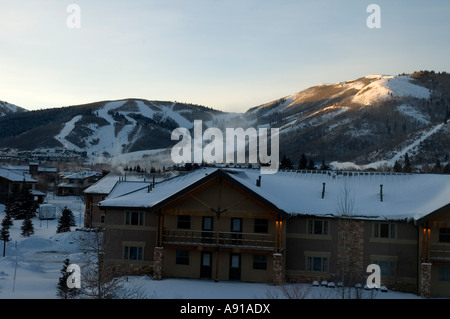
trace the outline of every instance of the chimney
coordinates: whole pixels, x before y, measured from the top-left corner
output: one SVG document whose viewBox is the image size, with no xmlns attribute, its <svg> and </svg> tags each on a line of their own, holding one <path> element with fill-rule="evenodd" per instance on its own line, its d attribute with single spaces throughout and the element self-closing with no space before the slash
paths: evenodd
<svg viewBox="0 0 450 319">
<path fill-rule="evenodd" d="M 256 186 L 260 187 L 261 185 L 261 177 L 260 175 L 256 181 Z"/>
<path fill-rule="evenodd" d="M 380 184 L 380 201 L 383 202 L 383 186 L 384 185 Z"/>
<path fill-rule="evenodd" d="M 322 200 L 324 198 L 325 192 L 325 184 L 327 183 L 323 182 L 322 195 Z"/>
</svg>

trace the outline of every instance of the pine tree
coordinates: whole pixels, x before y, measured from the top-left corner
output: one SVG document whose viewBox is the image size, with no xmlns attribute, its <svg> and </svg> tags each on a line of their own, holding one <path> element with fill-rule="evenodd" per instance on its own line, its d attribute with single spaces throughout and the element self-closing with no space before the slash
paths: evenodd
<svg viewBox="0 0 450 319">
<path fill-rule="evenodd" d="M 76 225 L 75 220 L 75 218 L 71 210 L 66 207 L 65 207 L 62 212 L 61 216 L 58 222 L 57 231 L 57 233 L 65 232 L 69 232 L 71 227 Z"/>
<path fill-rule="evenodd" d="M 293 167 L 292 161 L 285 155 L 283 155 L 283 157 L 280 163 L 279 168 L 282 169 L 292 169 Z"/>
<path fill-rule="evenodd" d="M 393 167 L 393 171 L 396 172 L 402 172 L 402 168 L 401 164 L 397 161 L 396 160 Z"/>
<path fill-rule="evenodd" d="M 9 229 L 13 224 L 11 216 L 9 212 L 7 211 L 5 211 L 5 215 L 2 221 L 1 225 L 2 227 L 0 231 L 0 239 L 4 242 L 3 249 L 3 257 L 5 257 L 6 251 L 6 243 L 10 241 L 11 240 L 10 235 Z"/>
<path fill-rule="evenodd" d="M 307 169 L 310 170 L 314 170 L 318 167 L 316 167 L 314 161 L 311 159 L 309 159 Z"/>
<path fill-rule="evenodd" d="M 30 217 L 27 216 L 23 221 L 21 228 L 21 235 L 24 237 L 28 237 L 34 234 L 34 226 L 32 222 Z"/>
<path fill-rule="evenodd" d="M 405 153 L 404 160 L 403 172 L 411 172 L 412 168 L 411 169 L 411 165 L 408 154 L 409 153 Z"/>
<path fill-rule="evenodd" d="M 306 157 L 305 154 L 302 154 L 300 159 L 298 168 L 299 170 L 303 170 L 307 168 L 307 166 L 308 162 Z"/>
<path fill-rule="evenodd" d="M 31 218 L 36 216 L 36 210 L 38 206 L 33 197 L 29 189 L 28 189 L 23 185 L 19 188 L 15 188 L 9 196 L 6 205 L 6 209 L 10 210 L 11 216 L 15 219 L 20 219 Z"/>
<path fill-rule="evenodd" d="M 329 170 L 330 168 L 325 162 L 324 158 L 322 161 L 322 163 L 320 169 L 323 170 Z"/>
<path fill-rule="evenodd" d="M 77 294 L 78 296 L 78 289 L 76 288 L 69 288 L 67 284 L 67 280 L 71 274 L 67 272 L 67 269 L 70 264 L 70 261 L 67 257 L 64 262 L 63 268 L 61 270 L 61 276 L 59 279 L 57 286 L 57 296 L 63 299 L 65 299 L 74 298 Z"/>
</svg>

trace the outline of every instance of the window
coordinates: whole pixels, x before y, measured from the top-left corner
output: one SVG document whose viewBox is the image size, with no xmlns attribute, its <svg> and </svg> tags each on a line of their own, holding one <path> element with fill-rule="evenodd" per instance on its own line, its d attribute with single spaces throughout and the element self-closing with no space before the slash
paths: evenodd
<svg viewBox="0 0 450 319">
<path fill-rule="evenodd" d="M 191 216 L 189 215 L 178 215 L 177 224 L 177 228 L 182 229 L 190 229 L 191 227 Z"/>
<path fill-rule="evenodd" d="M 100 223 L 105 223 L 105 215 L 101 215 L 100 218 Z"/>
<path fill-rule="evenodd" d="M 125 246 L 124 249 L 124 259 L 129 260 L 143 260 L 143 247 L 129 246 Z"/>
<path fill-rule="evenodd" d="M 328 235 L 328 221 L 316 220 L 308 220 L 308 234 L 323 235 Z"/>
<path fill-rule="evenodd" d="M 189 265 L 189 250 L 176 250 L 176 264 L 185 265 Z"/>
<path fill-rule="evenodd" d="M 439 266 L 439 281 L 450 281 L 450 266 L 446 265 L 442 266 Z"/>
<path fill-rule="evenodd" d="M 202 220 L 202 230 L 207 231 L 212 231 L 213 229 L 213 217 L 203 217 Z"/>
<path fill-rule="evenodd" d="M 376 260 L 372 262 L 380 267 L 381 275 L 384 276 L 394 276 L 395 274 L 395 261 L 380 260 Z"/>
<path fill-rule="evenodd" d="M 242 219 L 240 218 L 231 218 L 231 231 L 234 232 L 242 232 Z"/>
<path fill-rule="evenodd" d="M 374 237 L 379 238 L 395 238 L 396 236 L 396 224 L 384 223 L 375 223 L 374 226 Z"/>
<path fill-rule="evenodd" d="M 133 212 L 126 212 L 126 222 L 125 220 L 126 225 L 143 225 L 144 213 L 145 212 L 139 212 L 135 211 Z"/>
<path fill-rule="evenodd" d="M 232 234 L 230 235 L 231 239 L 231 244 L 234 245 L 242 245 L 242 219 L 240 218 L 231 218 L 231 230 Z"/>
<path fill-rule="evenodd" d="M 307 271 L 320 272 L 327 272 L 328 270 L 328 258 L 326 257 L 307 257 Z"/>
<path fill-rule="evenodd" d="M 255 219 L 254 222 L 254 232 L 257 233 L 268 233 L 268 220 L 266 219 Z"/>
<path fill-rule="evenodd" d="M 253 269 L 266 270 L 267 268 L 267 255 L 254 255 L 253 258 Z"/>
<path fill-rule="evenodd" d="M 439 231 L 439 242 L 441 242 L 450 243 L 450 228 L 440 228 Z"/>
</svg>

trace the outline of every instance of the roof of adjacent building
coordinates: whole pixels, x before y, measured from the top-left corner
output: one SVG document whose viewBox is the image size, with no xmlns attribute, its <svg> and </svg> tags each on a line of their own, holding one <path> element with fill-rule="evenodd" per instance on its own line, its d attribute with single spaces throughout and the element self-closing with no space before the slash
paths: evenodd
<svg viewBox="0 0 450 319">
<path fill-rule="evenodd" d="M 87 188 L 83 193 L 90 194 L 104 194 L 106 195 L 110 193 L 116 185 L 117 183 L 128 182 L 140 182 L 147 183 L 153 182 L 153 177 L 145 174 L 135 173 L 122 174 L 114 173 L 110 173 L 99 180 Z M 160 182 L 166 179 L 176 176 L 174 172 L 168 172 L 170 173 L 155 174 L 155 182 Z M 124 193 L 128 193 L 137 189 L 138 188 L 133 188 L 130 183 L 130 188 Z"/>
<path fill-rule="evenodd" d="M 30 183 L 36 183 L 37 181 L 30 176 L 30 175 L 26 173 L 22 173 L 20 174 L 14 171 L 3 168 L 0 168 L 0 177 L 1 177 L 8 180 L 12 182 L 22 182 L 24 181 Z"/>
<path fill-rule="evenodd" d="M 127 207 L 151 209 L 156 209 L 201 185 L 212 178 L 220 175 L 234 183 L 281 213 L 292 215 L 303 215 L 329 217 L 337 217 L 345 215 L 355 218 L 382 220 L 418 220 L 447 206 L 450 210 L 450 175 L 426 174 L 379 173 L 373 172 L 346 172 L 324 171 L 290 172 L 280 171 L 275 174 L 261 175 L 259 170 L 250 169 L 202 168 L 192 172 L 157 184 L 150 192 L 146 189 L 136 190 L 120 196 L 109 196 L 98 205 L 102 207 Z M 257 186 L 256 180 L 261 177 L 261 185 Z"/>
</svg>

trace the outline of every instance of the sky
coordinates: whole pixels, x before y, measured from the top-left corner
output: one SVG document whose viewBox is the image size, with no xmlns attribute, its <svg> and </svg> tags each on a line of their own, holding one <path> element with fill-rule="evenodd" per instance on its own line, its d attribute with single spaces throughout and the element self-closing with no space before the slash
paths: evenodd
<svg viewBox="0 0 450 319">
<path fill-rule="evenodd" d="M 448 40 L 450 28 L 450 1 L 330 0 L 140 0 L 127 1 L 70 0 L 0 0 L 0 99 L 31 110 L 82 104 L 98 101 L 131 98 L 184 102 L 198 104 L 229 112 L 244 112 L 252 107 L 290 95 L 321 83 L 333 83 L 355 79 L 370 74 L 393 75 L 421 70 L 450 71 L 450 44 Z M 378 4 L 379 15 L 375 16 L 376 11 L 366 10 L 370 4 Z M 369 28 L 367 19 L 379 23 L 379 28 Z"/>
</svg>

